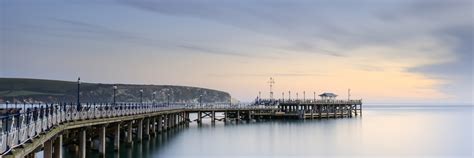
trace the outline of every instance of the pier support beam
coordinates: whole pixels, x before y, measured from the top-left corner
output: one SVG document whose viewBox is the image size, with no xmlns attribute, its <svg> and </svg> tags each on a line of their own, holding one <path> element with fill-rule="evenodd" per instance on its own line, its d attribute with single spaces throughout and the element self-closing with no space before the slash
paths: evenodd
<svg viewBox="0 0 474 158">
<path fill-rule="evenodd" d="M 156 117 L 152 117 L 154 118 L 151 118 L 151 133 L 152 135 L 156 135 Z"/>
<path fill-rule="evenodd" d="M 228 117 L 229 113 L 230 112 L 226 111 L 224 113 L 224 122 L 225 124 L 228 120 Z"/>
<path fill-rule="evenodd" d="M 117 123 L 117 124 L 114 130 L 114 149 L 115 151 L 119 151 L 120 149 L 120 123 Z"/>
<path fill-rule="evenodd" d="M 237 110 L 237 116 L 236 121 L 240 121 L 240 112 L 241 111 Z"/>
<path fill-rule="evenodd" d="M 200 110 L 198 113 L 198 121 L 197 119 L 199 125 L 200 124 L 202 123 L 202 113 Z"/>
<path fill-rule="evenodd" d="M 160 115 L 159 114 L 157 124 L 158 132 L 161 133 L 162 131 L 162 126 L 163 122 L 162 117 L 164 116 Z"/>
<path fill-rule="evenodd" d="M 103 125 L 99 127 L 99 152 L 102 157 L 105 157 L 106 145 L 106 125 Z"/>
<path fill-rule="evenodd" d="M 80 158 L 86 158 L 86 143 L 87 139 L 86 130 L 84 127 L 80 132 L 79 137 L 80 144 L 79 147 L 79 152 Z"/>
<path fill-rule="evenodd" d="M 211 121 L 213 123 L 215 123 L 216 118 L 215 111 L 212 111 L 211 114 L 211 118 L 212 116 Z"/>
<path fill-rule="evenodd" d="M 63 138 L 62 134 L 59 134 L 55 140 L 54 145 L 54 153 L 53 158 L 62 158 L 62 148 Z"/>
<path fill-rule="evenodd" d="M 133 136 L 132 132 L 133 126 L 133 121 L 129 121 L 127 127 L 128 125 L 127 130 L 127 140 L 126 142 L 131 144 L 132 142 L 133 144 Z"/>
<path fill-rule="evenodd" d="M 145 137 L 148 138 L 150 137 L 150 119 L 152 118 L 147 118 L 145 122 L 145 130 L 144 128 L 145 132 Z"/>
<path fill-rule="evenodd" d="M 168 114 L 165 114 L 163 117 L 164 121 L 163 122 L 163 127 L 164 125 L 163 131 L 166 131 L 168 128 L 169 121 L 168 116 L 169 118 Z"/>
<path fill-rule="evenodd" d="M 49 140 L 47 140 L 43 145 L 44 148 L 43 151 L 44 149 L 43 153 L 45 158 L 51 158 L 53 155 L 52 156 L 53 152 L 53 140 L 51 139 Z"/>
<path fill-rule="evenodd" d="M 140 142 L 143 138 L 143 119 L 139 119 L 138 122 L 138 128 L 137 132 L 139 133 L 137 133 L 138 139 Z"/>
</svg>

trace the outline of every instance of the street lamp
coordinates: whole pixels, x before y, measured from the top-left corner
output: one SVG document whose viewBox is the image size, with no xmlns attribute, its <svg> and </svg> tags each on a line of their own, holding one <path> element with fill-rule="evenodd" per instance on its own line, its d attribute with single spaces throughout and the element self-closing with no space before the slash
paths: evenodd
<svg viewBox="0 0 474 158">
<path fill-rule="evenodd" d="M 153 101 L 152 102 L 154 107 L 155 105 L 155 97 L 157 93 L 155 90 L 152 94 L 153 94 L 152 97 Z"/>
<path fill-rule="evenodd" d="M 288 98 L 289 96 L 288 100 L 291 101 L 291 91 L 288 91 L 288 95 L 289 93 Z"/>
<path fill-rule="evenodd" d="M 305 100 L 305 91 L 303 91 L 303 103 Z"/>
<path fill-rule="evenodd" d="M 316 101 L 316 92 L 314 92 L 314 101 Z"/>
<path fill-rule="evenodd" d="M 282 92 L 282 101 L 284 101 L 284 92 Z"/>
<path fill-rule="evenodd" d="M 116 106 L 116 92 L 118 87 L 115 85 L 113 87 L 113 103 L 114 109 Z"/>
<path fill-rule="evenodd" d="M 7 115 L 8 113 L 8 107 L 9 101 L 6 101 L 6 105 Z"/>
<path fill-rule="evenodd" d="M 199 100 L 199 104 L 201 108 L 202 106 L 202 96 L 204 95 L 201 94 Z"/>
<path fill-rule="evenodd" d="M 140 104 L 143 104 L 143 89 L 140 89 Z"/>
<path fill-rule="evenodd" d="M 170 105 L 170 94 L 167 94 L 167 102 L 169 108 Z"/>
<path fill-rule="evenodd" d="M 80 98 L 80 86 L 81 84 L 80 77 L 78 77 L 77 84 L 77 111 L 81 111 Z"/>
</svg>

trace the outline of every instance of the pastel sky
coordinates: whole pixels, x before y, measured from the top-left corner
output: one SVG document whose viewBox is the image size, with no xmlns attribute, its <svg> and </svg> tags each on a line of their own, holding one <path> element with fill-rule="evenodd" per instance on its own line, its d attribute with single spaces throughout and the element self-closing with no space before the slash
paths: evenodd
<svg viewBox="0 0 474 158">
<path fill-rule="evenodd" d="M 347 99 L 347 89 L 351 88 L 352 98 L 362 98 L 368 104 L 473 104 L 473 80 L 474 6 L 472 0 L 276 0 L 72 0 L 0 0 L 0 77 L 14 77 L 74 80 L 79 76 L 86 82 L 187 85 L 217 89 L 230 92 L 235 98 L 244 101 L 253 100 L 261 90 L 263 97 L 268 97 L 268 78 L 275 77 L 275 96 L 280 99 L 281 93 L 291 91 L 294 99 L 296 91 L 301 98 L 304 90 L 308 99 L 313 97 L 313 92 L 334 92 Z"/>
</svg>

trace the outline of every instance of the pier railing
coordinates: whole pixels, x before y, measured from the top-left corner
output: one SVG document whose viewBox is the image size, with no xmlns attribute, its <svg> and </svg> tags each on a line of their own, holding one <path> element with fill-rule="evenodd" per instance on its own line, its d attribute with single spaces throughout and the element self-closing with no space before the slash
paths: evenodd
<svg viewBox="0 0 474 158">
<path fill-rule="evenodd" d="M 362 100 L 344 100 L 326 99 L 301 99 L 295 100 L 297 99 L 291 100 L 285 100 L 281 99 L 271 100 L 266 100 L 262 99 L 257 101 L 257 105 L 259 103 L 271 103 L 275 105 L 282 104 L 350 104 L 355 105 L 355 104 L 359 105 L 362 104 Z"/>
</svg>

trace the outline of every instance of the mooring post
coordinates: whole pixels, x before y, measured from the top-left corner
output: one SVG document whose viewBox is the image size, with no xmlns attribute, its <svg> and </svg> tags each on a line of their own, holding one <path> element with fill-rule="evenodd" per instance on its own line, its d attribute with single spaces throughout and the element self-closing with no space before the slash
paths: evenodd
<svg viewBox="0 0 474 158">
<path fill-rule="evenodd" d="M 86 130 L 84 127 L 80 132 L 80 136 L 79 141 L 80 139 L 80 145 L 79 149 L 80 155 L 81 158 L 86 158 L 86 140 L 87 142 Z"/>
<path fill-rule="evenodd" d="M 99 128 L 99 141 L 100 145 L 99 148 L 99 152 L 102 157 L 105 157 L 106 145 L 106 125 L 101 125 Z"/>
<path fill-rule="evenodd" d="M 120 147 L 120 123 L 117 123 L 115 128 L 114 131 L 114 149 L 115 151 L 119 151 Z"/>
<path fill-rule="evenodd" d="M 48 140 L 43 144 L 44 148 L 43 154 L 45 158 L 51 158 L 53 155 L 52 156 L 53 152 L 53 147 L 52 149 L 53 144 L 53 140 L 51 139 L 49 140 Z"/>
<path fill-rule="evenodd" d="M 56 158 L 62 158 L 62 149 L 63 135 L 61 134 L 59 134 L 55 140 L 54 145 L 54 153 L 53 157 Z"/>
</svg>

